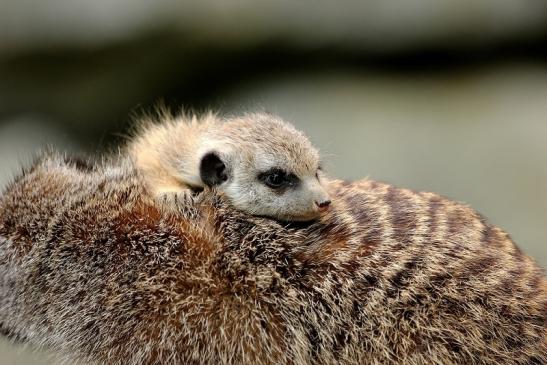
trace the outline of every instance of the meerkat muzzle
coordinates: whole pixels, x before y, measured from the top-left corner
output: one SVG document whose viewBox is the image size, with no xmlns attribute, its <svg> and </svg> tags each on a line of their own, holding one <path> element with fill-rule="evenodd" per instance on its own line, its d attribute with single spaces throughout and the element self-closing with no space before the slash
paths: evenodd
<svg viewBox="0 0 547 365">
<path fill-rule="evenodd" d="M 315 202 L 317 206 L 320 210 L 327 210 L 331 203 L 331 200 L 329 199 L 324 199 L 326 200 L 317 201 Z"/>
</svg>

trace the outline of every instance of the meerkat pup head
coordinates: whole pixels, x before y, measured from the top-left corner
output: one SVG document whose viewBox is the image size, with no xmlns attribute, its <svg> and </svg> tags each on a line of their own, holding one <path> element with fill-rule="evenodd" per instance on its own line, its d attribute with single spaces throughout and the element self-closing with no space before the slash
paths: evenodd
<svg viewBox="0 0 547 365">
<path fill-rule="evenodd" d="M 271 217 L 285 221 L 306 221 L 315 219 L 328 208 L 331 202 L 322 181 L 323 177 L 320 164 L 319 154 L 306 137 L 292 126 L 279 118 L 269 114 L 258 113 L 227 120 L 208 131 L 199 150 L 199 174 L 204 185 L 216 187 L 227 195 L 234 207 L 254 215 Z"/>
</svg>

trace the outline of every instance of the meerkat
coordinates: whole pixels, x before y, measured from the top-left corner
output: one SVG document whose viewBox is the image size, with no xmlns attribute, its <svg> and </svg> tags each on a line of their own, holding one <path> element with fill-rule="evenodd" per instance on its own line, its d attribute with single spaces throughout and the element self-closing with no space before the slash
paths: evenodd
<svg viewBox="0 0 547 365">
<path fill-rule="evenodd" d="M 224 193 L 236 208 L 249 214 L 269 217 L 284 221 L 309 221 L 316 218 L 329 207 L 331 200 L 322 182 L 323 177 L 318 151 L 304 134 L 282 119 L 270 114 L 260 113 L 249 114 L 223 120 L 210 112 L 201 118 L 184 116 L 176 118 L 164 116 L 159 123 L 147 123 L 128 145 L 129 153 L 144 176 L 147 186 L 154 196 L 163 198 L 205 187 L 214 187 Z"/>
<path fill-rule="evenodd" d="M 0 330 L 12 338 L 57 352 L 66 363 L 127 365 L 146 364 L 287 364 L 300 365 L 361 364 L 414 365 L 437 364 L 547 364 L 547 281 L 544 270 L 514 244 L 507 234 L 467 206 L 431 193 L 416 192 L 369 180 L 353 182 L 330 181 L 326 184 L 336 204 L 319 220 L 298 227 L 242 213 L 214 190 L 180 201 L 182 210 L 166 212 L 148 193 L 133 162 L 124 157 L 111 163 L 87 165 L 53 155 L 40 161 L 10 185 L 0 197 Z"/>
</svg>

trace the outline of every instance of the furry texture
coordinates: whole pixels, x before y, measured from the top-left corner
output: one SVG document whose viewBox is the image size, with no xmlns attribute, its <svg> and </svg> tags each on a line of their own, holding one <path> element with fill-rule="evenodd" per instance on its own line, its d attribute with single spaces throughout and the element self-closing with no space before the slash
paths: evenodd
<svg viewBox="0 0 547 365">
<path fill-rule="evenodd" d="M 170 198 L 177 194 L 182 195 L 188 194 L 191 188 L 201 188 L 214 185 L 228 197 L 232 205 L 249 214 L 272 217 L 287 221 L 308 221 L 317 218 L 325 209 L 321 209 L 321 203 L 331 203 L 322 183 L 318 152 L 304 135 L 287 122 L 271 114 L 261 113 L 250 113 L 239 117 L 222 118 L 210 113 L 200 117 L 183 115 L 176 117 L 160 111 L 157 122 L 145 122 L 128 145 L 127 150 L 144 178 L 149 191 L 155 196 Z M 202 173 L 204 157 L 212 155 L 216 157 L 223 178 L 214 179 L 214 183 L 207 183 Z M 265 184 L 260 177 L 274 171 L 279 171 L 293 178 L 283 188 L 273 189 Z"/>
<path fill-rule="evenodd" d="M 547 283 L 543 271 L 514 245 L 508 235 L 466 206 L 429 193 L 419 193 L 368 180 L 353 183 L 331 182 L 329 188 L 335 202 L 330 212 L 312 225 L 284 226 L 274 221 L 247 215 L 230 207 L 221 196 L 210 190 L 178 203 L 179 211 L 166 210 L 143 193 L 142 180 L 128 161 L 96 167 L 52 157 L 42 160 L 10 186 L 0 200 L 0 322 L 4 332 L 19 340 L 58 351 L 68 360 L 104 364 L 544 364 L 547 360 Z"/>
</svg>

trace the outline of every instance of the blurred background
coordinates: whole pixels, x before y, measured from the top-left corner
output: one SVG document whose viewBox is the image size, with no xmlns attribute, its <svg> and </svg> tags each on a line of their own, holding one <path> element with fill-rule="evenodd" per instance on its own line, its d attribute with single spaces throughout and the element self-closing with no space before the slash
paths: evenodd
<svg viewBox="0 0 547 365">
<path fill-rule="evenodd" d="M 279 1 L 71 0 L 0 0 L 0 189 L 44 146 L 53 145 L 56 149 L 81 154 L 100 154 L 122 143 L 135 117 L 150 110 L 159 100 L 176 109 L 201 111 L 211 108 L 226 114 L 259 109 L 277 113 L 304 130 L 322 151 L 330 175 L 347 179 L 371 178 L 414 189 L 434 191 L 469 204 L 512 235 L 516 242 L 545 268 L 547 261 L 547 4 L 544 0 L 503 1 L 495 0 L 413 0 Z M 36 354 L 0 339 L 0 364 L 56 364 L 45 353 Z"/>
</svg>

